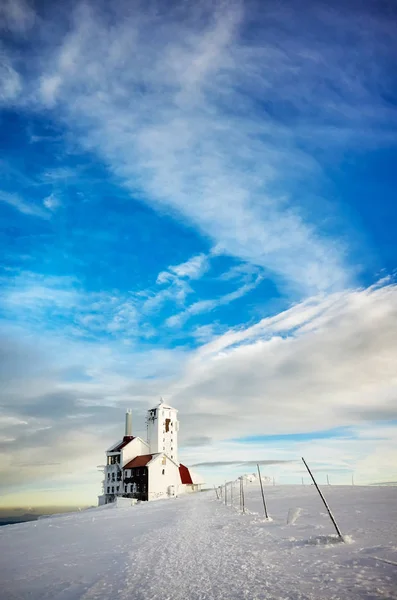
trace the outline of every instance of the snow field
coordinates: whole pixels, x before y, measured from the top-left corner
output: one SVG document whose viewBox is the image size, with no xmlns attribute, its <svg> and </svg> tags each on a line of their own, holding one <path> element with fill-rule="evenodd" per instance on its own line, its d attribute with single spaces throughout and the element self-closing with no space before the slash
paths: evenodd
<svg viewBox="0 0 397 600">
<path fill-rule="evenodd" d="M 338 542 L 331 522 L 313 486 L 264 486 L 271 521 L 265 521 L 259 485 L 252 483 L 245 486 L 247 514 L 243 515 L 238 511 L 238 488 L 234 497 L 235 507 L 225 506 L 210 492 L 123 508 L 104 507 L 23 524 L 0 528 L 0 598 L 6 600 L 221 600 L 308 599 L 317 600 L 382 599 L 397 598 L 397 488 L 324 487 L 323 491 L 343 533 L 351 543 Z"/>
</svg>

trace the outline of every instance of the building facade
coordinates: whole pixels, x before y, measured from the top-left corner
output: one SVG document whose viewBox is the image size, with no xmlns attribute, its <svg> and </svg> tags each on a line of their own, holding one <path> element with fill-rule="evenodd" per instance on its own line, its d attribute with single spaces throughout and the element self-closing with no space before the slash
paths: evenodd
<svg viewBox="0 0 397 600">
<path fill-rule="evenodd" d="M 178 463 L 178 434 L 179 428 L 178 411 L 161 400 L 160 404 L 148 411 L 146 420 L 147 430 L 147 441 L 132 435 L 132 418 L 131 411 L 127 411 L 125 429 L 125 434 L 122 440 L 108 449 L 106 453 L 106 464 L 104 468 L 104 492 L 99 498 L 99 505 L 114 502 L 121 497 L 139 501 L 147 501 L 169 497 L 174 497 L 181 494 L 200 490 L 204 482 L 201 478 L 194 474 L 185 466 Z"/>
</svg>

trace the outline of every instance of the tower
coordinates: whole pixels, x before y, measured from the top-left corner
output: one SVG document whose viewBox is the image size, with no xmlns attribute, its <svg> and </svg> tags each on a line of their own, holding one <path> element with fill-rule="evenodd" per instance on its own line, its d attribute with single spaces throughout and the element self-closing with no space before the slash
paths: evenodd
<svg viewBox="0 0 397 600">
<path fill-rule="evenodd" d="M 160 404 L 155 408 L 149 409 L 147 417 L 147 438 L 151 454 L 164 453 L 178 464 L 178 446 L 177 439 L 179 427 L 179 423 L 177 419 L 177 415 L 178 411 L 170 406 L 165 404 L 161 398 Z"/>
</svg>

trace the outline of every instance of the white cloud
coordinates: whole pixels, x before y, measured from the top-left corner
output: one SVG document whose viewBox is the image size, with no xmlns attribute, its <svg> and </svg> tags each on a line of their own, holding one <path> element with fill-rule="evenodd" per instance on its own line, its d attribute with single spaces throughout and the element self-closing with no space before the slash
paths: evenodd
<svg viewBox="0 0 397 600">
<path fill-rule="evenodd" d="M 59 199 L 53 194 L 48 195 L 43 201 L 43 205 L 48 209 L 52 211 L 53 211 L 60 207 L 61 203 Z"/>
<path fill-rule="evenodd" d="M 23 0 L 2 0 L 0 4 L 0 29 L 10 30 L 16 33 L 24 33 L 30 29 L 33 25 L 36 17 L 34 12 L 27 2 Z"/>
<path fill-rule="evenodd" d="M 27 272 L 21 272 L 12 280 L 3 280 L 3 288 L 2 307 L 8 316 L 28 327 L 35 323 L 43 328 L 63 330 L 72 336 L 82 336 L 86 335 L 95 337 L 110 333 L 115 336 L 136 337 L 141 333 L 137 326 L 139 320 L 138 307 L 138 299 L 132 294 L 124 294 L 108 292 L 87 292 L 83 290 L 79 282 L 71 277 L 53 277 Z"/>
<path fill-rule="evenodd" d="M 37 205 L 32 202 L 28 202 L 20 197 L 20 195 L 16 194 L 11 194 L 6 192 L 0 191 L 0 202 L 3 202 L 11 206 L 23 214 L 43 218 L 45 219 L 49 217 L 49 212 Z"/>
<path fill-rule="evenodd" d="M 143 312 L 149 314 L 156 310 L 166 302 L 171 302 L 183 305 L 187 296 L 193 292 L 189 282 L 199 279 L 205 273 L 209 266 L 209 257 L 204 254 L 195 255 L 183 263 L 168 267 L 168 269 L 159 273 L 156 280 L 156 284 L 161 287 L 142 292 L 141 296 L 145 299 L 142 305 Z"/>
<path fill-rule="evenodd" d="M 170 266 L 168 270 L 159 273 L 157 280 L 158 284 L 166 283 L 175 279 L 176 278 L 198 279 L 208 268 L 208 257 L 204 254 L 200 254 L 192 257 L 187 261 L 174 266 Z"/>
<path fill-rule="evenodd" d="M 3 61 L 0 65 L 0 102 L 7 104 L 8 102 L 12 102 L 15 98 L 17 98 L 22 89 L 22 84 L 21 79 L 19 75 L 15 69 L 7 61 Z M 1 46 L 0 51 L 1 53 Z"/>
<path fill-rule="evenodd" d="M 243 285 L 235 290 L 215 299 L 203 300 L 198 301 L 192 304 L 187 308 L 178 314 L 172 316 L 167 319 L 165 324 L 170 327 L 181 326 L 192 316 L 212 311 L 217 307 L 224 306 L 245 295 L 256 287 L 262 281 L 262 277 L 258 276 L 255 281 Z"/>
<path fill-rule="evenodd" d="M 239 3 L 219 4 L 210 15 L 205 7 L 160 16 L 141 5 L 128 14 L 118 13 L 110 28 L 102 11 L 87 2 L 76 7 L 70 30 L 46 56 L 39 56 L 39 79 L 27 80 L 35 108 L 57 101 L 57 114 L 67 122 L 84 147 L 99 154 L 128 189 L 159 210 L 166 210 L 192 224 L 223 251 L 269 270 L 276 276 L 280 285 L 289 285 L 305 294 L 344 287 L 355 275 L 348 270 L 348 249 L 340 240 L 324 235 L 327 210 L 318 196 L 313 202 L 306 182 L 317 182 L 322 175 L 316 156 L 328 157 L 336 151 L 372 143 L 390 143 L 390 131 L 383 127 L 391 115 L 379 91 L 379 85 L 388 86 L 382 40 L 387 38 L 394 47 L 390 24 L 364 12 L 359 22 L 319 8 L 306 11 L 304 26 L 297 32 L 293 5 L 287 12 L 280 7 L 262 15 L 257 25 L 262 34 L 246 40 L 246 17 Z M 299 116 L 289 127 L 270 105 Z M 41 82 L 42 99 L 37 98 L 37 81 Z M 339 31 L 338 44 L 333 36 Z"/>
<path fill-rule="evenodd" d="M 199 349 L 188 365 L 185 377 L 169 390 L 170 401 L 182 405 L 189 399 L 187 410 L 193 415 L 206 414 L 205 425 L 196 424 L 197 435 L 226 436 L 234 437 L 257 434 L 320 430 L 328 428 L 396 417 L 397 380 L 395 370 L 397 331 L 397 286 L 391 286 L 346 292 L 326 299 L 318 298 L 312 299 L 312 312 L 308 313 L 307 302 L 298 305 L 274 318 L 262 320 L 258 325 L 248 329 L 225 334 Z M 310 320 L 311 328 L 305 327 Z"/>
<path fill-rule="evenodd" d="M 52 106 L 55 104 L 61 83 L 61 77 L 57 75 L 53 75 L 55 76 L 43 77 L 40 83 L 39 91 L 41 98 L 45 105 Z"/>
</svg>

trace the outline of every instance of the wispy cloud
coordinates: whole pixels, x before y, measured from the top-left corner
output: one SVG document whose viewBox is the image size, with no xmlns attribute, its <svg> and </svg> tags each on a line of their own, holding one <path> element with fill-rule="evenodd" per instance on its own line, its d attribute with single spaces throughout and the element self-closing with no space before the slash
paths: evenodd
<svg viewBox="0 0 397 600">
<path fill-rule="evenodd" d="M 229 467 L 231 466 L 238 467 L 242 466 L 247 467 L 256 467 L 257 464 L 264 465 L 275 465 L 287 463 L 293 462 L 292 461 L 257 459 L 259 460 L 243 461 L 236 460 L 234 461 L 215 461 L 198 463 L 193 465 L 195 467 L 204 467 L 208 468 Z"/>
<path fill-rule="evenodd" d="M 368 11 L 346 21 L 340 13 L 308 4 L 304 26 L 297 32 L 294 5 L 274 6 L 263 12 L 255 27 L 263 33 L 254 36 L 249 27 L 250 14 L 237 2 L 216 5 L 213 10 L 202 4 L 195 10 L 161 13 L 137 5 L 125 15 L 120 4 L 110 28 L 101 8 L 85 3 L 77 6 L 71 18 L 71 26 L 56 49 L 48 46 L 23 83 L 31 91 L 25 96 L 37 109 L 56 106 L 56 114 L 65 119 L 84 147 L 99 154 L 128 189 L 158 209 L 171 211 L 193 225 L 226 252 L 270 270 L 280 283 L 307 293 L 343 287 L 352 277 L 346 247 L 334 232 L 327 231 L 326 207 L 318 196 L 314 202 L 311 183 L 322 177 L 317 157 L 320 150 L 326 162 L 342 143 L 344 148 L 373 143 L 390 143 L 390 124 L 394 119 L 379 90 L 388 86 L 383 40 L 388 39 L 394 48 L 390 23 Z M 104 55 L 97 52 L 98 47 L 108 48 Z M 338 44 L 331 42 L 338 31 Z"/>
<path fill-rule="evenodd" d="M 368 421 L 396 418 L 394 400 L 397 384 L 393 365 L 397 335 L 396 324 L 397 289 L 395 285 L 347 292 L 326 298 L 312 298 L 310 310 L 306 301 L 273 318 L 264 319 L 256 326 L 225 334 L 198 349 L 188 365 L 184 378 L 178 381 L 175 390 L 170 389 L 170 401 L 177 403 L 189 398 L 189 411 L 196 422 L 197 434 L 200 427 L 196 417 L 201 412 L 215 415 L 208 419 L 206 435 L 214 437 L 217 431 L 227 432 L 230 437 L 241 436 L 243 428 L 255 434 L 322 430 L 326 422 L 328 428 Z"/>
<path fill-rule="evenodd" d="M 63 330 L 73 336 L 78 336 L 102 337 L 108 335 L 134 337 L 140 334 L 136 329 L 138 318 L 138 304 L 134 295 L 106 292 L 87 292 L 83 289 L 78 281 L 70 277 L 59 277 L 42 275 L 35 273 L 21 272 L 12 280 L 4 279 L 1 307 L 4 314 L 19 323 L 24 323 L 26 327 L 35 324 L 43 329 L 52 330 Z"/>
<path fill-rule="evenodd" d="M 0 7 L 0 29 L 8 30 L 18 34 L 24 33 L 32 27 L 35 21 L 36 16 L 34 11 L 28 3 L 23 0 L 2 0 Z"/>
<path fill-rule="evenodd" d="M 61 202 L 58 197 L 57 198 L 54 194 L 50 194 L 50 195 L 43 199 L 43 205 L 52 212 L 61 206 Z"/>
<path fill-rule="evenodd" d="M 187 308 L 178 314 L 172 316 L 167 319 L 166 323 L 169 327 L 182 326 L 190 317 L 211 311 L 221 306 L 224 306 L 242 297 L 255 288 L 262 281 L 263 277 L 259 276 L 254 281 L 244 284 L 235 290 L 215 299 L 203 300 L 198 301 L 192 304 Z"/>
<path fill-rule="evenodd" d="M 174 266 L 170 266 L 168 270 L 160 273 L 157 278 L 157 283 L 161 284 L 179 279 L 198 279 L 205 271 L 208 267 L 208 257 L 202 253 L 198 255 L 194 256 L 185 262 Z"/>
<path fill-rule="evenodd" d="M 46 209 L 38 205 L 33 202 L 29 202 L 25 200 L 18 194 L 13 194 L 0 191 L 0 202 L 4 202 L 18 211 L 23 214 L 40 218 L 47 219 L 49 218 L 50 214 Z"/>
<path fill-rule="evenodd" d="M 209 257 L 204 254 L 200 254 L 194 256 L 182 263 L 170 267 L 165 271 L 159 273 L 156 281 L 157 287 L 147 292 L 148 296 L 142 307 L 145 312 L 151 312 L 158 309 L 162 304 L 168 301 L 175 302 L 182 306 L 185 301 L 187 296 L 193 291 L 189 283 L 200 278 L 209 267 Z M 145 291 L 141 294 L 145 297 Z"/>
</svg>

